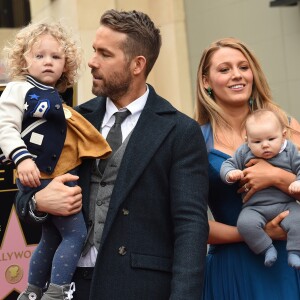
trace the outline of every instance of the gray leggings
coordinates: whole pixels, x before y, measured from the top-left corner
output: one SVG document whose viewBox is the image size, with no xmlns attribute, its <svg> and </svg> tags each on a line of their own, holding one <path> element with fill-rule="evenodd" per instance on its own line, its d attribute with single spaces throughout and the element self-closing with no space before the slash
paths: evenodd
<svg viewBox="0 0 300 300">
<path fill-rule="evenodd" d="M 238 230 L 252 251 L 257 254 L 262 253 L 272 244 L 272 239 L 268 236 L 264 230 L 265 224 L 272 219 L 285 210 L 289 210 L 289 215 L 282 221 L 280 225 L 287 233 L 287 251 L 300 251 L 300 205 L 295 201 L 287 203 L 279 203 L 270 205 L 258 206 L 248 206 L 242 209 L 237 222 Z"/>
</svg>

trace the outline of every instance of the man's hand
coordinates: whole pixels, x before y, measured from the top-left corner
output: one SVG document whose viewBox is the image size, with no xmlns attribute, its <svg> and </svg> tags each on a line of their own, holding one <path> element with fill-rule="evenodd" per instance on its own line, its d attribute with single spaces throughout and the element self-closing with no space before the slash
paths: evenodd
<svg viewBox="0 0 300 300">
<path fill-rule="evenodd" d="M 59 216 L 66 216 L 71 215 L 77 213 L 81 210 L 82 206 L 82 198 L 81 189 L 79 186 L 71 187 L 65 185 L 64 183 L 70 181 L 76 181 L 80 177 L 73 175 L 69 174 L 65 174 L 60 176 L 55 177 L 46 187 L 35 194 L 35 198 L 37 203 L 37 210 L 43 212 Z"/>
</svg>

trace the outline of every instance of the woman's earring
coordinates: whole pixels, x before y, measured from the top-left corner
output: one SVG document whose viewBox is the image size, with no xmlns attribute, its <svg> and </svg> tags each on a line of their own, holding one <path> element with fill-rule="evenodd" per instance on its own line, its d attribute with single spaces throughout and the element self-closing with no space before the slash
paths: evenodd
<svg viewBox="0 0 300 300">
<path fill-rule="evenodd" d="M 249 102 L 248 100 L 249 106 L 251 111 L 253 111 L 254 101 L 252 97 L 250 97 Z"/>
<path fill-rule="evenodd" d="M 212 91 L 211 87 L 208 87 L 206 90 L 209 96 L 212 97 Z"/>
</svg>

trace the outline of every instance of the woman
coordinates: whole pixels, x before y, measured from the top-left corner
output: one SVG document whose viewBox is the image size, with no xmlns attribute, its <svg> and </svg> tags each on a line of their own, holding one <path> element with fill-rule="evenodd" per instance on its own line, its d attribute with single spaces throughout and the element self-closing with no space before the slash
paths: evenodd
<svg viewBox="0 0 300 300">
<path fill-rule="evenodd" d="M 245 135 L 244 120 L 250 112 L 259 108 L 264 108 L 276 111 L 289 129 L 289 136 L 299 147 L 300 143 L 300 125 L 296 120 L 287 116 L 272 100 L 269 86 L 257 60 L 244 44 L 234 38 L 225 38 L 214 43 L 204 51 L 198 69 L 196 116 L 197 121 L 201 123 L 209 154 L 209 171 L 210 183 L 209 206 L 215 221 L 210 221 L 209 241 L 210 246 L 207 258 L 207 267 L 203 299 L 212 300 L 275 300 L 280 299 L 291 300 L 300 299 L 300 272 L 288 266 L 287 262 L 286 241 L 285 232 L 280 228 L 279 223 L 288 213 L 287 211 L 280 214 L 266 226 L 266 231 L 274 241 L 274 245 L 278 252 L 278 260 L 270 269 L 264 266 L 264 257 L 253 253 L 243 241 L 236 228 L 236 222 L 242 207 L 242 201 L 240 193 L 246 191 L 245 202 L 257 191 L 270 186 L 275 186 L 283 191 L 288 193 L 288 185 L 295 180 L 295 175 L 270 165 L 265 161 L 257 159 L 252 159 L 244 173 L 244 178 L 242 182 L 229 186 L 221 181 L 219 173 L 222 162 L 231 156 L 244 141 Z"/>
</svg>

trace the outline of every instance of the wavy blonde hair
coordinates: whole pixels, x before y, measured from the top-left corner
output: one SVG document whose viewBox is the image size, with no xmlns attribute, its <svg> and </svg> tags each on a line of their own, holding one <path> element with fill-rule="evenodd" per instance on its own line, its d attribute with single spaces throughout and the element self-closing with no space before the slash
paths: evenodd
<svg viewBox="0 0 300 300">
<path fill-rule="evenodd" d="M 218 139 L 215 133 L 215 127 L 232 129 L 230 125 L 224 116 L 224 114 L 221 108 L 207 92 L 204 87 L 203 78 L 205 76 L 209 76 L 209 71 L 211 64 L 211 59 L 215 52 L 222 48 L 226 47 L 238 50 L 245 56 L 248 61 L 254 77 L 251 96 L 252 103 L 249 107 L 249 114 L 252 111 L 264 108 L 276 112 L 279 116 L 286 128 L 290 129 L 288 116 L 277 104 L 273 102 L 269 85 L 260 65 L 257 59 L 247 46 L 239 40 L 234 38 L 223 38 L 212 43 L 209 47 L 204 50 L 200 60 L 197 75 L 197 86 L 195 119 L 196 119 L 198 123 L 202 125 L 209 122 L 212 127 L 214 135 L 214 139 Z M 288 136 L 290 136 L 290 132 L 288 132 Z"/>
<path fill-rule="evenodd" d="M 51 35 L 56 39 L 63 49 L 65 56 L 65 70 L 55 86 L 60 92 L 64 92 L 67 88 L 72 86 L 77 82 L 82 62 L 82 50 L 69 31 L 59 22 L 41 22 L 37 23 L 32 23 L 20 30 L 13 39 L 3 50 L 4 59 L 8 75 L 11 80 L 24 80 L 25 78 L 27 68 L 26 57 L 36 43 L 38 43 L 42 35 Z"/>
</svg>

